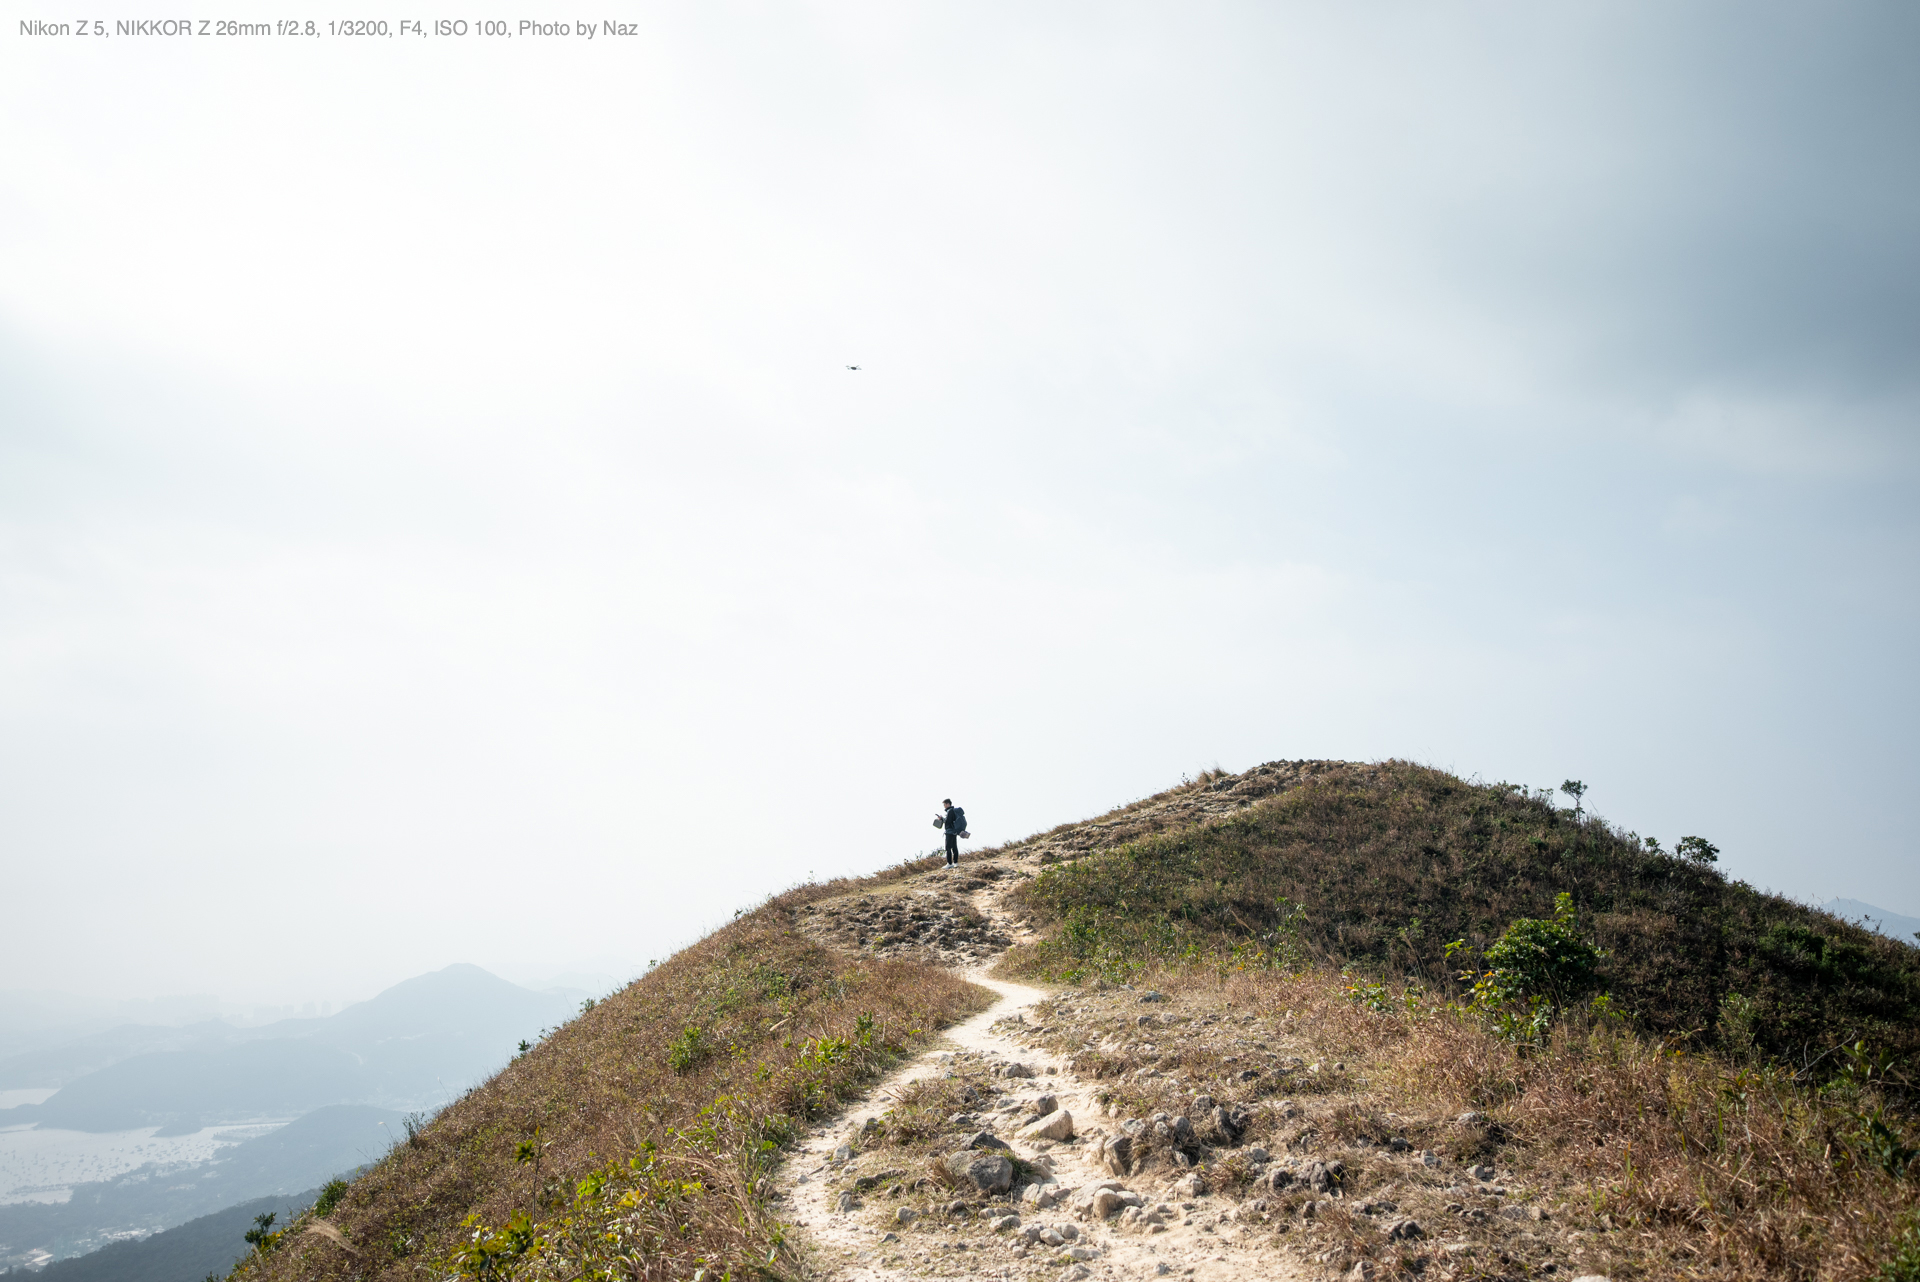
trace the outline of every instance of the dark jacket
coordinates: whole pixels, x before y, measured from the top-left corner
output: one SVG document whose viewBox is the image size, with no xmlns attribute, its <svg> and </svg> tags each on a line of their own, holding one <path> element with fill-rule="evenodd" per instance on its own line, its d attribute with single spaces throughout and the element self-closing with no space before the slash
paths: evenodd
<svg viewBox="0 0 1920 1282">
<path fill-rule="evenodd" d="M 949 806 L 944 810 L 944 831 L 956 834 L 966 831 L 965 813 L 963 807 Z"/>
</svg>

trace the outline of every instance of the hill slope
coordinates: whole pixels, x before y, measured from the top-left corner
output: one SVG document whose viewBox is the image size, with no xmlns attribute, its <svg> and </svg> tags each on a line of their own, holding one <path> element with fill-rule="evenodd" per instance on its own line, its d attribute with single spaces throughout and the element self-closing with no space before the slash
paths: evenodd
<svg viewBox="0 0 1920 1282">
<path fill-rule="evenodd" d="M 986 994 L 937 965 L 849 956 L 820 946 L 796 930 L 796 914 L 809 900 L 845 892 L 852 882 L 792 890 L 689 948 L 547 1037 L 489 1081 L 447 1106 L 430 1125 L 358 1179 L 320 1232 L 304 1223 L 248 1271 L 272 1278 L 416 1278 L 424 1267 L 441 1276 L 505 1277 L 541 1242 L 566 1277 L 587 1266 L 625 1277 L 745 1276 L 782 1258 L 784 1234 L 767 1206 L 765 1177 L 780 1149 L 809 1118 L 832 1107 L 939 1028 L 983 1005 Z"/>
<path fill-rule="evenodd" d="M 1280 762 L 1186 787 L 1093 824 L 1073 826 L 1021 845 L 1040 861 L 1074 860 L 1039 877 L 1026 898 L 1049 929 L 1049 941 L 1022 954 L 1017 964 L 1057 979 L 1098 972 L 1115 979 L 1193 949 L 1232 948 L 1285 934 L 1324 963 L 1447 988 L 1460 963 L 1446 957 L 1451 940 L 1484 950 L 1514 919 L 1551 917 L 1557 893 L 1569 892 L 1594 941 L 1609 953 L 1601 974 L 1614 999 L 1641 1027 L 1662 1034 L 1693 1032 L 1721 1043 L 1755 1041 L 1770 1054 L 1809 1062 L 1860 1038 L 1903 1056 L 1920 1053 L 1920 950 L 1723 876 L 1712 867 L 1659 853 L 1594 817 L 1577 817 L 1519 789 L 1469 784 L 1442 772 L 1401 763 L 1367 766 Z"/>
<path fill-rule="evenodd" d="M 1807 1049 L 1844 1029 L 1895 1048 L 1913 1044 L 1913 951 L 1649 850 L 1641 842 L 1512 789 L 1484 788 L 1414 766 L 1296 762 L 1206 780 L 973 858 L 956 871 L 929 861 L 777 896 L 558 1031 L 357 1181 L 327 1223 L 305 1221 L 241 1274 L 260 1279 L 488 1279 L 999 1276 L 1049 1277 L 1153 1260 L 1205 1278 L 1372 1276 L 1508 1277 L 1601 1265 L 1614 1277 L 1867 1279 L 1917 1213 L 1913 1132 L 1897 1060 L 1864 1052 L 1806 1064 Z M 1608 986 L 1655 1040 L 1583 1014 L 1517 1033 L 1456 1000 L 1444 944 L 1463 937 L 1487 952 L 1514 917 L 1546 915 L 1564 890 L 1581 904 L 1578 931 L 1604 935 Z M 948 968 L 993 963 L 1062 986 L 1001 1023 L 970 1020 L 959 1058 L 901 1069 L 907 1056 L 988 998 Z M 1071 1099 L 1074 1124 L 1012 1151 L 995 1134 Z M 808 1129 L 898 1069 L 855 1133 Z M 1046 1054 L 1046 1094 L 999 1054 L 1011 1043 Z M 1715 1035 L 1730 1057 L 1674 1050 Z M 1764 1062 L 1767 1048 L 1797 1057 L 1792 1071 Z M 789 1152 L 816 1164 L 780 1171 Z"/>
</svg>

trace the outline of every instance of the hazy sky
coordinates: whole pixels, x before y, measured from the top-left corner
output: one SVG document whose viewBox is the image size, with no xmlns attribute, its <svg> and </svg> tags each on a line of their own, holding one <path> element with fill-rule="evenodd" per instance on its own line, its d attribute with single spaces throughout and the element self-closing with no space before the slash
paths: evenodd
<svg viewBox="0 0 1920 1282">
<path fill-rule="evenodd" d="M 1920 8 L 1861 4 L 610 5 L 631 38 L 33 38 L 18 21 L 61 16 L 5 0 L 0 59 L 0 987 L 338 1000 L 458 960 L 519 974 L 642 963 L 794 880 L 875 867 L 931 846 L 934 803 L 960 799 L 979 842 L 1012 838 L 1161 788 L 1198 768 L 1294 757 L 1407 758 L 1539 787 L 1584 778 L 1590 807 L 1641 833 L 1711 837 L 1732 874 L 1802 897 L 1848 896 L 1920 916 L 1913 826 L 1920 550 Z"/>
</svg>

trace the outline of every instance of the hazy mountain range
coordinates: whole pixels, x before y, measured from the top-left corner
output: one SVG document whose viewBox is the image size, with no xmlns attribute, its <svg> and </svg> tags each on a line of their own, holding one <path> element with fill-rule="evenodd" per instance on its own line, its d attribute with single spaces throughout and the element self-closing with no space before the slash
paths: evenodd
<svg viewBox="0 0 1920 1282">
<path fill-rule="evenodd" d="M 244 1030 L 214 1019 L 182 1028 L 123 1026 L 64 1044 L 0 1059 L 0 1089 L 61 1088 L 45 1102 L 0 1110 L 0 1127 L 24 1123 L 97 1133 L 158 1125 L 164 1134 L 188 1133 L 215 1122 L 292 1117 L 329 1103 L 362 1103 L 402 1109 L 439 1104 L 504 1064 L 518 1043 L 575 1014 L 580 994 L 526 991 L 472 965 L 456 965 L 394 986 L 331 1017 L 287 1020 Z"/>
<path fill-rule="evenodd" d="M 1823 910 L 1843 919 L 1863 925 L 1867 928 L 1905 943 L 1920 945 L 1915 935 L 1920 935 L 1920 918 L 1909 917 L 1853 899 L 1835 898 L 1822 905 Z"/>
<path fill-rule="evenodd" d="M 58 1089 L 43 1101 L 0 1110 L 0 1144 L 32 1127 L 43 1132 L 183 1136 L 225 1123 L 295 1120 L 257 1138 L 224 1147 L 210 1161 L 155 1163 L 71 1187 L 61 1202 L 62 1189 L 34 1188 L 34 1200 L 0 1205 L 0 1265 L 72 1256 L 132 1233 L 151 1233 L 250 1199 L 299 1193 L 378 1157 L 390 1146 L 405 1111 L 434 1109 L 504 1066 L 522 1040 L 533 1041 L 577 1012 L 583 993 L 521 989 L 473 965 L 457 965 L 404 982 L 335 1015 L 240 1028 L 215 1019 L 176 1028 L 124 1024 L 0 1059 L 0 1090 Z M 59 1182 L 15 1177 L 18 1188 Z"/>
</svg>

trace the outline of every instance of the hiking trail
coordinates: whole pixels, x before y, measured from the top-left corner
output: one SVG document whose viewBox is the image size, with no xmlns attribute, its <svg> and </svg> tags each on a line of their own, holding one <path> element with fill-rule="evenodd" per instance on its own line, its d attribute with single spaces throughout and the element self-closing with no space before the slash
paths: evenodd
<svg viewBox="0 0 1920 1282">
<path fill-rule="evenodd" d="M 1219 1282 L 1323 1278 L 1258 1230 L 1243 1204 L 1207 1193 L 1203 1177 L 1174 1165 L 1118 1176 L 1105 1145 L 1127 1134 L 1095 1095 L 1100 1084 L 1079 1074 L 1060 1055 L 1031 1049 L 1036 1011 L 1051 995 L 1041 989 L 988 976 L 1009 945 L 1032 936 L 1003 902 L 1024 873 L 1012 860 L 986 860 L 914 877 L 893 894 L 865 894 L 818 906 L 809 933 L 885 955 L 910 954 L 946 963 L 1000 996 L 990 1008 L 945 1031 L 942 1046 L 909 1060 L 836 1117 L 808 1131 L 776 1176 L 774 1195 L 781 1218 L 792 1225 L 810 1276 L 842 1282 L 931 1277 L 1103 1279 L 1173 1277 Z M 941 1179 L 929 1156 L 861 1142 L 908 1088 L 931 1079 L 978 1083 L 981 1108 L 948 1120 L 973 1136 L 988 1166 L 997 1152 L 1020 1161 L 1041 1183 L 994 1193 Z M 1032 1139 L 1021 1128 L 1061 1113 L 1071 1116 L 1071 1139 Z"/>
</svg>

